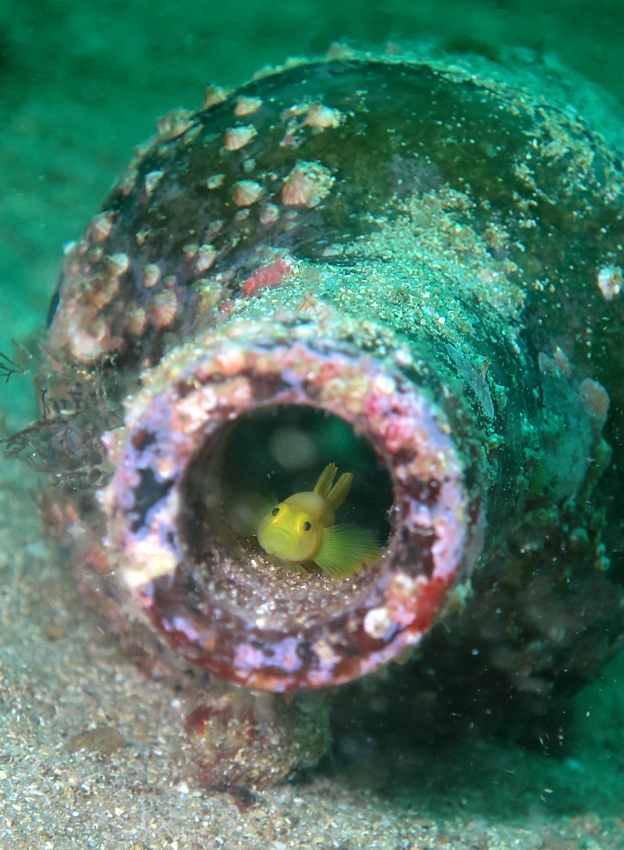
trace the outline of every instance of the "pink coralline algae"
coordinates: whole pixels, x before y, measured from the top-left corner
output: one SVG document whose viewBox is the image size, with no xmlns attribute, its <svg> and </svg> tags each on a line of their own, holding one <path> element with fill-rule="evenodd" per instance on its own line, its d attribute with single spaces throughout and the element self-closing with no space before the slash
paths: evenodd
<svg viewBox="0 0 624 850">
<path fill-rule="evenodd" d="M 280 285 L 283 281 L 285 277 L 293 268 L 292 261 L 290 262 L 284 258 L 280 258 L 268 264 L 257 269 L 252 276 L 245 281 L 242 288 L 245 295 L 249 296 L 257 294 L 262 289 L 268 287 L 274 287 Z"/>
<path fill-rule="evenodd" d="M 51 473 L 56 485 L 46 497 L 46 516 L 70 549 L 82 587 L 98 601 L 115 630 L 141 645 L 144 654 L 188 683 L 187 665 L 217 677 L 205 686 L 188 727 L 198 739 L 206 776 L 257 784 L 316 758 L 327 744 L 324 709 L 309 715 L 305 744 L 291 719 L 291 702 L 260 703 L 218 680 L 270 692 L 305 691 L 352 682 L 418 647 L 416 657 L 389 676 L 387 686 L 407 695 L 433 688 L 467 717 L 513 699 L 525 721 L 548 712 L 545 699 L 566 695 L 597 674 L 621 644 L 624 633 L 620 481 L 612 471 L 624 465 L 624 319 L 621 289 L 622 178 L 618 156 L 583 120 L 519 83 L 510 70 L 389 56 L 377 60 L 351 53 L 265 73 L 233 94 L 211 87 L 199 113 L 172 112 L 161 121 L 78 242 L 68 247 L 53 304 L 37 383 L 46 402 L 40 421 L 9 440 L 8 451 Z M 346 521 L 365 526 L 378 537 L 380 560 L 341 581 L 314 570 L 302 575 L 268 558 L 255 537 L 257 506 L 272 485 L 284 495 L 305 490 L 340 452 L 340 466 L 354 475 Z M 269 735 L 280 741 L 282 757 L 267 750 Z M 243 739 L 256 742 L 248 759 L 240 756 Z"/>
<path fill-rule="evenodd" d="M 150 389 L 134 401 L 126 435 L 117 432 L 110 456 L 118 471 L 101 498 L 108 514 L 111 534 L 106 544 L 112 563 L 118 564 L 119 578 L 137 612 L 143 612 L 183 656 L 209 670 L 243 685 L 276 691 L 344 682 L 370 671 L 422 637 L 460 565 L 466 531 L 462 507 L 466 497 L 461 484 L 461 469 L 448 436 L 434 426 L 432 413 L 424 399 L 413 395 L 406 380 L 378 372 L 374 361 L 327 351 L 321 355 L 294 334 L 287 346 L 288 329 L 261 324 L 238 328 L 234 338 L 209 336 L 163 360 L 160 366 L 169 386 L 162 392 Z M 297 607 L 298 635 L 294 643 L 287 627 L 290 589 L 273 580 L 268 587 L 253 587 L 261 571 L 257 555 L 233 583 L 228 555 L 215 549 L 209 581 L 215 589 L 214 604 L 207 597 L 200 610 L 194 610 L 192 582 L 182 553 L 205 548 L 212 533 L 207 525 L 200 541 L 184 524 L 189 502 L 200 500 L 202 453 L 227 421 L 259 406 L 314 404 L 342 417 L 375 445 L 391 465 L 399 458 L 404 473 L 395 486 L 396 533 L 403 544 L 419 552 L 419 562 L 431 562 L 430 575 L 418 574 L 413 565 L 404 565 L 401 548 L 391 544 L 379 567 L 343 584 L 326 582 Z M 147 478 L 168 482 L 160 490 L 162 497 L 150 508 L 143 521 L 138 522 L 136 491 Z M 318 620 L 318 605 L 338 595 L 343 600 L 339 614 L 334 619 Z M 427 489 L 435 493 L 424 516 L 416 493 Z M 296 646 L 299 663 L 285 663 L 285 646 Z M 188 480 L 188 459 L 193 457 L 198 480 Z M 383 633 L 369 625 L 375 617 L 387 621 Z M 398 423 L 387 443 L 389 418 Z M 266 611 L 259 626 L 254 613 L 261 608 Z M 442 537 L 445 541 L 443 551 L 435 547 Z"/>
</svg>

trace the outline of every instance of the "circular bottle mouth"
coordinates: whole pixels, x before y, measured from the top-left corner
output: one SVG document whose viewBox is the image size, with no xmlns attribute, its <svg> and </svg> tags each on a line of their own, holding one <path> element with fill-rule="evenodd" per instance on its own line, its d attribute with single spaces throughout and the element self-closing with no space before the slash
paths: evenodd
<svg viewBox="0 0 624 850">
<path fill-rule="evenodd" d="M 216 333 L 167 357 L 148 379 L 144 391 L 129 405 L 125 428 L 105 436 L 116 469 L 112 482 L 100 495 L 109 517 L 108 544 L 119 581 L 134 613 L 142 613 L 180 655 L 208 671 L 241 685 L 276 691 L 340 684 L 372 671 L 418 641 L 431 626 L 464 560 L 467 508 L 460 463 L 447 424 L 424 395 L 393 366 L 329 340 L 302 338 L 252 326 L 228 336 Z M 268 555 L 257 540 L 257 522 L 275 501 L 311 489 L 328 462 L 353 475 L 352 489 L 336 513 L 335 522 L 364 529 L 379 542 L 378 559 L 335 579 L 315 563 L 296 563 Z"/>
</svg>

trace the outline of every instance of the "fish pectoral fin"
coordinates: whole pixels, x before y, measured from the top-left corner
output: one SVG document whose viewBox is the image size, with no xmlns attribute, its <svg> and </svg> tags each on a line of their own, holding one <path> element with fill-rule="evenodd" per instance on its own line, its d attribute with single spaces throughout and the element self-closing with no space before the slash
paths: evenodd
<svg viewBox="0 0 624 850">
<path fill-rule="evenodd" d="M 349 493 L 353 477 L 352 473 L 343 473 L 327 495 L 327 500 L 334 511 L 342 504 Z"/>
<path fill-rule="evenodd" d="M 313 562 L 309 561 L 304 563 L 287 561 L 275 555 L 265 555 L 266 561 L 282 569 L 294 572 L 304 577 L 308 577 L 314 566 Z"/>
<path fill-rule="evenodd" d="M 257 511 L 259 518 L 258 522 L 271 510 L 278 505 L 280 500 L 274 491 L 267 492 L 261 493 L 258 496 Z"/>
<path fill-rule="evenodd" d="M 244 537 L 256 536 L 261 520 L 280 502 L 274 493 L 259 493 L 253 492 L 249 493 L 236 494 L 225 507 L 225 516 L 228 523 L 238 534 Z"/>
<path fill-rule="evenodd" d="M 283 566 L 296 573 L 304 577 L 309 576 L 310 572 L 309 566 L 313 568 L 313 563 L 308 561 L 304 564 L 299 562 L 282 562 Z"/>
<path fill-rule="evenodd" d="M 279 500 L 277 496 L 273 491 L 259 493 L 254 495 L 253 510 L 253 522 L 255 526 L 253 534 L 257 533 L 258 527 L 264 518 L 273 508 L 279 504 Z"/>
<path fill-rule="evenodd" d="M 369 566 L 375 563 L 380 557 L 381 549 L 374 535 L 366 529 L 354 524 L 341 524 L 325 528 L 323 534 L 323 543 L 320 551 L 314 559 L 315 563 L 329 576 L 335 579 L 341 579 L 358 572 L 365 566 Z"/>
<path fill-rule="evenodd" d="M 332 487 L 333 482 L 337 473 L 337 467 L 335 463 L 330 463 L 325 468 L 321 474 L 314 488 L 313 492 L 325 498 L 327 497 Z"/>
</svg>

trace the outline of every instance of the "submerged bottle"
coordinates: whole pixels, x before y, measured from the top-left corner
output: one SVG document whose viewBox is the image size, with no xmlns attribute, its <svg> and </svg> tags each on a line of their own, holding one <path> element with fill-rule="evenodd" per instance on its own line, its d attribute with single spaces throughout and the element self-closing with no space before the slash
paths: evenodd
<svg viewBox="0 0 624 850">
<path fill-rule="evenodd" d="M 347 683 L 419 647 L 421 663 L 469 689 L 468 675 L 523 695 L 534 706 L 553 692 L 571 692 L 597 673 L 620 645 L 624 632 L 621 481 L 624 413 L 623 176 L 619 153 L 536 77 L 478 61 L 364 56 L 336 50 L 324 61 L 296 62 L 260 75 L 233 93 L 210 87 L 199 113 L 171 112 L 137 155 L 79 242 L 68 248 L 50 316 L 39 383 L 46 392 L 43 418 L 9 445 L 53 475 L 47 514 L 70 546 L 82 581 L 113 614 L 118 627 L 156 634 L 177 657 L 238 685 L 278 692 Z M 380 558 L 338 579 L 317 570 L 295 570 L 267 556 L 248 520 L 272 486 L 279 500 L 312 488 L 324 466 L 333 462 L 354 477 L 346 520 L 366 529 L 379 542 Z"/>
</svg>

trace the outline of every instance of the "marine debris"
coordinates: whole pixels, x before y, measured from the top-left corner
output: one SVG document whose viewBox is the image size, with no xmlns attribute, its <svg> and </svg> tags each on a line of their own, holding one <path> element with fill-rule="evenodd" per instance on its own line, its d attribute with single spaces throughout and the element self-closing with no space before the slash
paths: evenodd
<svg viewBox="0 0 624 850">
<path fill-rule="evenodd" d="M 421 671 L 436 668 L 435 689 L 460 692 L 481 709 L 512 693 L 527 716 L 545 713 L 548 699 L 571 692 L 597 674 L 620 646 L 624 635 L 622 518 L 624 311 L 620 270 L 623 264 L 623 178 L 619 156 L 581 117 L 508 69 L 482 62 L 350 55 L 275 68 L 232 93 L 221 90 L 197 113 L 170 114 L 136 156 L 80 240 L 68 248 L 54 302 L 38 381 L 45 390 L 45 413 L 13 446 L 54 475 L 47 516 L 72 551 L 72 566 L 116 628 L 182 674 L 188 665 L 254 691 L 303 691 L 351 682 L 418 648 L 418 658 L 398 671 L 399 689 L 421 689 Z M 257 785 L 314 761 L 327 745 L 327 699 L 306 713 L 306 701 L 240 696 L 209 679 L 190 727 L 213 755 L 204 757 L 206 781 Z M 247 499 L 279 481 L 283 492 L 300 494 L 334 460 L 355 476 L 346 519 L 378 538 L 382 550 L 337 580 L 321 571 L 285 570 L 271 560 L 261 537 L 244 533 L 244 515 L 257 509 Z M 283 743 L 269 755 L 259 741 Z"/>
</svg>

